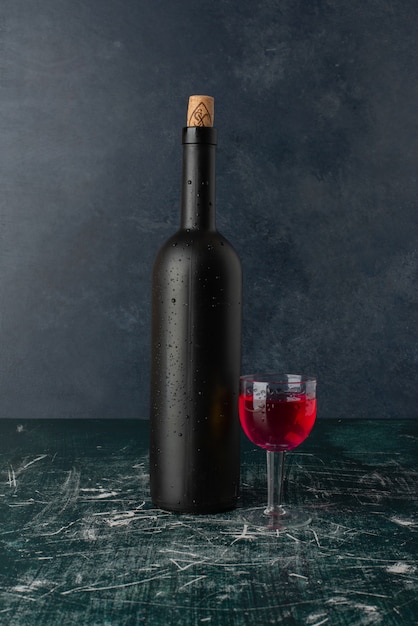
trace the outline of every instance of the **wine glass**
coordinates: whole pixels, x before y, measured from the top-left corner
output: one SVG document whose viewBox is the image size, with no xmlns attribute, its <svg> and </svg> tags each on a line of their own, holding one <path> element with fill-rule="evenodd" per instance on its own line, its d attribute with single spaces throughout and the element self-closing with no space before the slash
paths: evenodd
<svg viewBox="0 0 418 626">
<path fill-rule="evenodd" d="M 240 376 L 239 414 L 242 427 L 247 437 L 256 445 L 267 451 L 267 472 L 268 500 L 267 507 L 252 509 L 245 515 L 248 522 L 260 527 L 279 530 L 287 528 L 298 528 L 310 523 L 311 517 L 304 512 L 282 504 L 285 453 L 301 444 L 308 436 L 314 424 L 316 416 L 316 377 L 297 374 L 280 374 L 263 374 Z"/>
</svg>

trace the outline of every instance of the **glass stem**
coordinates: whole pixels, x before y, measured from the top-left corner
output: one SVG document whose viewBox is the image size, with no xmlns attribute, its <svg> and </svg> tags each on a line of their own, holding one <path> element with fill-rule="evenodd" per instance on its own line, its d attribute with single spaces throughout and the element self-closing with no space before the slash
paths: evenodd
<svg viewBox="0 0 418 626">
<path fill-rule="evenodd" d="M 284 511 L 282 505 L 283 484 L 284 474 L 285 452 L 277 452 L 267 451 L 267 470 L 268 492 L 268 498 L 267 507 L 264 512 L 267 515 L 283 515 Z"/>
</svg>

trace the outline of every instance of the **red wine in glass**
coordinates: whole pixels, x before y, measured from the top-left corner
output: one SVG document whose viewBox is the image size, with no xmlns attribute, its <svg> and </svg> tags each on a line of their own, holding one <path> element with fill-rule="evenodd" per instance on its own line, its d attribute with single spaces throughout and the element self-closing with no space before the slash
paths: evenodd
<svg viewBox="0 0 418 626">
<path fill-rule="evenodd" d="M 272 399 L 268 401 L 257 400 L 251 395 L 240 394 L 239 401 L 239 409 L 242 427 L 246 435 L 254 444 L 267 450 L 276 451 L 289 451 L 296 447 L 306 439 L 314 424 L 316 413 L 316 398 L 310 398 L 303 394 L 294 393 L 279 399 Z"/>
<path fill-rule="evenodd" d="M 242 427 L 249 440 L 267 451 L 267 469 L 268 503 L 266 508 L 253 510 L 247 514 L 248 521 L 258 526 L 274 529 L 296 528 L 307 524 L 311 521 L 309 516 L 300 511 L 295 511 L 282 503 L 285 452 L 293 449 L 302 443 L 310 433 L 315 421 L 317 408 L 316 395 L 316 378 L 312 376 L 284 374 L 240 376 L 239 414 Z"/>
</svg>

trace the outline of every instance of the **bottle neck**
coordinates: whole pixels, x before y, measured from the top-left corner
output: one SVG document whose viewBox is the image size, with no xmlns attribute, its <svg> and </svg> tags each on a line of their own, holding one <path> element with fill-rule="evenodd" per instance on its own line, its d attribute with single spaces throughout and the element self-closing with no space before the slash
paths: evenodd
<svg viewBox="0 0 418 626">
<path fill-rule="evenodd" d="M 213 127 L 185 127 L 183 131 L 182 139 L 183 147 L 182 190 L 181 219 L 181 228 L 197 230 L 215 230 L 216 226 L 215 187 L 215 160 L 217 133 Z"/>
</svg>

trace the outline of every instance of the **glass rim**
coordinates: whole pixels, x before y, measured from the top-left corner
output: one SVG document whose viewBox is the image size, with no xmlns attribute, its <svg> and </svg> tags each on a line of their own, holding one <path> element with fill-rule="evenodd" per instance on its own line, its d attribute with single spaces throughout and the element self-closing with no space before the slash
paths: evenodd
<svg viewBox="0 0 418 626">
<path fill-rule="evenodd" d="M 300 374 L 277 372 L 279 373 L 261 373 L 241 375 L 240 377 L 240 381 L 249 382 L 284 384 L 289 384 L 293 383 L 297 384 L 313 382 L 317 383 L 317 376 L 310 374 Z"/>
</svg>

